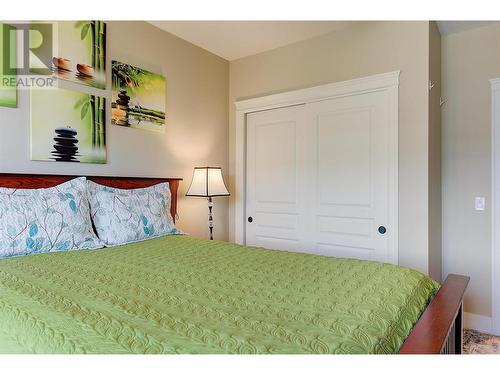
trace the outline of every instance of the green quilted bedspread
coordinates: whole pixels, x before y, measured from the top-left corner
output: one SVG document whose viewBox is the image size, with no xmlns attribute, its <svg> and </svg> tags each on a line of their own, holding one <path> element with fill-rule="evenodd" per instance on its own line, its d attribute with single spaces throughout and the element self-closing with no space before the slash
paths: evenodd
<svg viewBox="0 0 500 375">
<path fill-rule="evenodd" d="M 108 249 L 43 254 L 0 260 L 0 353 L 393 353 L 397 352 L 428 303 L 438 289 L 438 285 L 425 275 L 403 267 L 367 261 L 333 258 L 239 246 L 222 242 L 201 240 L 185 236 L 169 236 Z"/>
</svg>

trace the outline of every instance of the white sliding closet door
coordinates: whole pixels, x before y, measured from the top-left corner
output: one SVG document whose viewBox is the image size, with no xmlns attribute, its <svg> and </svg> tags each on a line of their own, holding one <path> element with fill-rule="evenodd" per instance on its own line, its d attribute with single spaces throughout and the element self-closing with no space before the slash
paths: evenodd
<svg viewBox="0 0 500 375">
<path fill-rule="evenodd" d="M 398 164 L 391 163 L 391 153 L 394 148 L 391 144 L 386 92 L 374 92 L 312 103 L 306 106 L 306 119 L 309 135 L 306 139 L 308 174 L 306 179 L 310 182 L 307 209 L 304 213 L 308 218 L 307 223 L 308 247 L 303 250 L 325 255 L 376 260 L 397 263 L 397 256 L 393 257 L 394 250 L 389 247 L 394 245 L 389 239 L 394 236 L 395 227 L 390 220 L 390 215 L 394 210 L 391 203 L 397 191 L 388 183 Z"/>
<path fill-rule="evenodd" d="M 283 249 L 333 256 L 376 260 L 397 263 L 397 173 L 397 140 L 390 128 L 388 91 L 376 91 L 315 102 L 302 105 L 247 114 L 246 244 L 270 248 Z"/>
<path fill-rule="evenodd" d="M 247 214 L 247 231 L 246 244 L 276 249 L 302 250 L 307 247 L 303 213 L 306 207 L 304 199 L 306 192 L 303 186 L 306 171 L 303 165 L 306 159 L 304 139 L 306 131 L 304 119 L 305 115 L 304 105 L 254 113 L 247 115 L 247 202 L 246 206 Z"/>
</svg>

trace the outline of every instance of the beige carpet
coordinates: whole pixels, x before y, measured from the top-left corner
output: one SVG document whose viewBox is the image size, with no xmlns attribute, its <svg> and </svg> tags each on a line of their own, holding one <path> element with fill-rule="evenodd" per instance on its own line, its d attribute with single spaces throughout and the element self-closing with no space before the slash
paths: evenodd
<svg viewBox="0 0 500 375">
<path fill-rule="evenodd" d="M 466 329 L 464 332 L 464 354 L 500 354 L 500 337 L 482 333 L 474 330 L 470 330 Z"/>
</svg>

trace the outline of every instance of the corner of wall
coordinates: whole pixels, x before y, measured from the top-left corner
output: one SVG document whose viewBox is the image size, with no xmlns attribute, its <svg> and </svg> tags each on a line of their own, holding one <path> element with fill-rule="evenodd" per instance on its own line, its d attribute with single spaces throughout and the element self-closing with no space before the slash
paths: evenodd
<svg viewBox="0 0 500 375">
<path fill-rule="evenodd" d="M 440 104 L 441 94 L 441 37 L 436 21 L 429 21 L 428 50 L 428 71 L 429 79 L 428 102 L 428 125 L 429 129 L 428 150 L 428 227 L 429 255 L 428 259 L 429 263 L 428 265 L 429 275 L 440 283 L 442 279 L 442 194 L 441 190 L 442 186 L 441 169 L 441 108 Z"/>
</svg>

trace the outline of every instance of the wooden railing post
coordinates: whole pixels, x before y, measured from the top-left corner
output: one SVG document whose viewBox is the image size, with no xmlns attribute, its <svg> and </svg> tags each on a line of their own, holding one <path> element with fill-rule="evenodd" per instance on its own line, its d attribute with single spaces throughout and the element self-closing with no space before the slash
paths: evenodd
<svg viewBox="0 0 500 375">
<path fill-rule="evenodd" d="M 454 330 L 455 328 L 455 349 L 454 353 L 457 354 L 462 354 L 463 348 L 463 303 L 462 303 L 457 314 L 455 321 Z"/>
</svg>

